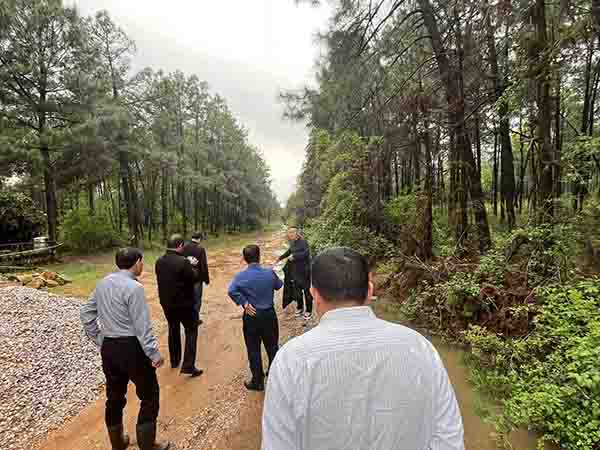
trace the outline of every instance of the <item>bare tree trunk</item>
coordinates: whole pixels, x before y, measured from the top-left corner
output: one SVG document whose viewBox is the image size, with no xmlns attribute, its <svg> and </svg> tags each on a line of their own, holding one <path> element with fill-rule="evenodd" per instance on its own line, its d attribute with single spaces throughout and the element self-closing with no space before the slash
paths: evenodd
<svg viewBox="0 0 600 450">
<path fill-rule="evenodd" d="M 479 113 L 476 113 L 475 118 L 475 130 L 476 152 L 477 175 L 481 180 L 481 151 L 480 120 Z"/>
<path fill-rule="evenodd" d="M 137 234 L 138 229 L 136 208 L 133 202 L 131 188 L 129 164 L 127 156 L 125 152 L 121 150 L 119 152 L 119 160 L 121 184 L 123 198 L 126 208 L 129 231 L 132 245 L 138 246 L 139 242 Z"/>
<path fill-rule="evenodd" d="M 514 202 L 515 194 L 514 164 L 511 139 L 510 135 L 509 108 L 508 101 L 501 99 L 505 88 L 498 63 L 494 31 L 491 21 L 491 13 L 488 8 L 486 16 L 486 34 L 496 101 L 500 103 L 498 110 L 500 120 L 499 131 L 501 154 L 501 206 L 502 212 L 501 216 L 504 220 L 504 210 L 506 213 L 509 231 L 513 229 L 516 223 L 516 219 Z M 508 61 L 508 53 L 505 56 L 505 60 Z M 505 32 L 508 36 L 508 25 Z M 505 51 L 508 52 L 508 46 Z"/>
<path fill-rule="evenodd" d="M 51 242 L 57 242 L 58 238 L 57 226 L 58 208 L 56 194 L 56 187 L 51 163 L 49 150 L 46 144 L 42 144 L 41 155 L 42 153 L 44 180 L 46 207 L 48 233 L 48 237 Z"/>
<path fill-rule="evenodd" d="M 162 228 L 163 242 L 167 243 L 166 242 L 168 238 L 168 223 L 169 219 L 168 212 L 168 189 L 167 172 L 166 168 L 163 168 L 161 178 L 161 206 L 162 224 Z"/>
<path fill-rule="evenodd" d="M 95 186 L 91 183 L 89 183 L 87 187 L 88 201 L 89 211 L 91 215 L 95 215 L 95 192 L 94 194 Z"/>
<path fill-rule="evenodd" d="M 494 128 L 494 148 L 493 152 L 492 179 L 492 189 L 493 191 L 492 196 L 493 210 L 494 216 L 498 217 L 498 135 L 496 130 Z"/>
<path fill-rule="evenodd" d="M 537 45 L 536 54 L 533 62 L 536 66 L 534 72 L 536 76 L 538 114 L 536 127 L 537 139 L 540 146 L 539 196 L 541 201 L 541 209 L 538 215 L 538 221 L 542 223 L 551 221 L 554 215 L 553 198 L 553 191 L 554 183 L 553 176 L 554 154 L 551 144 L 551 124 L 552 120 L 551 113 L 550 79 L 549 75 L 550 63 L 547 56 L 549 47 L 547 31 L 545 8 L 545 0 L 536 0 L 532 10 L 532 15 Z"/>
<path fill-rule="evenodd" d="M 464 189 L 469 185 L 480 245 L 480 251 L 485 252 L 491 247 L 491 238 L 481 185 L 481 179 L 476 176 L 476 166 L 472 151 L 468 133 L 465 127 L 465 108 L 464 97 L 461 92 L 462 75 L 451 68 L 441 37 L 433 10 L 429 0 L 418 0 L 421 8 L 425 25 L 431 37 L 432 45 L 435 54 L 439 72 L 445 86 L 451 125 L 455 130 L 457 149 L 463 165 L 463 171 L 467 175 L 460 188 Z M 466 235 L 465 223 L 458 226 L 465 229 L 462 233 L 461 240 Z"/>
</svg>

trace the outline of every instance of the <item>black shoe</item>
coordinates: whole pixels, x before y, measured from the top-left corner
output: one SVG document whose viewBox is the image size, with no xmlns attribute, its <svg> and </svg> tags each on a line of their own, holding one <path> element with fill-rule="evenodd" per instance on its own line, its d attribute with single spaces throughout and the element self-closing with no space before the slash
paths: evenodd
<svg viewBox="0 0 600 450">
<path fill-rule="evenodd" d="M 123 432 L 123 424 L 111 427 L 108 427 L 108 431 L 110 442 L 111 442 L 112 450 L 125 450 L 130 444 L 130 440 L 128 436 Z"/>
<path fill-rule="evenodd" d="M 152 422 L 139 425 L 136 426 L 137 442 L 140 450 L 168 450 L 170 447 L 170 442 L 160 443 L 156 443 L 156 422 Z"/>
<path fill-rule="evenodd" d="M 203 374 L 203 370 L 201 369 L 194 368 L 192 369 L 181 370 L 181 374 L 189 375 L 191 378 L 196 377 L 197 377 Z"/>
<path fill-rule="evenodd" d="M 264 391 L 264 384 L 261 383 L 257 383 L 253 381 L 248 381 L 250 382 L 244 382 L 244 384 L 247 389 L 251 391 L 256 391 L 260 392 Z"/>
</svg>

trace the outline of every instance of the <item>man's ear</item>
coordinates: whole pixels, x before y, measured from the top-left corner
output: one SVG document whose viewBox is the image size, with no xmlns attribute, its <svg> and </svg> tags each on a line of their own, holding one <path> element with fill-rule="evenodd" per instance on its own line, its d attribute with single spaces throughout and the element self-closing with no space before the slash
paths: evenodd
<svg viewBox="0 0 600 450">
<path fill-rule="evenodd" d="M 311 285 L 309 291 L 315 302 L 320 301 L 320 295 L 316 289 Z"/>
<path fill-rule="evenodd" d="M 368 286 L 368 291 L 367 295 L 366 304 L 370 304 L 373 298 L 374 286 L 373 282 L 371 281 L 369 281 Z"/>
</svg>

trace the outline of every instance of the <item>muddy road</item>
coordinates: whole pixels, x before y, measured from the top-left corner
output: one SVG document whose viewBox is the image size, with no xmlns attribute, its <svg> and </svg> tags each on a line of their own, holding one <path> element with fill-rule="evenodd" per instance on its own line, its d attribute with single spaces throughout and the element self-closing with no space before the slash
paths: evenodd
<svg viewBox="0 0 600 450">
<path fill-rule="evenodd" d="M 193 379 L 180 375 L 178 369 L 172 369 L 167 365 L 158 370 L 158 376 L 161 387 L 161 406 L 159 420 L 159 436 L 170 439 L 177 449 L 257 449 L 260 444 L 260 416 L 264 394 L 247 392 L 242 383 L 248 375 L 247 357 L 242 335 L 241 310 L 227 296 L 227 287 L 234 274 L 243 268 L 240 255 L 240 248 L 227 248 L 208 255 L 211 272 L 211 285 L 205 288 L 202 312 L 203 324 L 200 328 L 197 365 L 206 371 L 201 377 Z M 46 450 L 75 450 L 110 449 L 104 425 L 104 392 L 98 399 L 57 430 L 51 432 L 45 441 L 36 443 L 34 448 Z M 161 307 L 158 302 L 156 282 L 152 267 L 147 267 L 139 280 L 144 284 L 155 328 L 158 333 L 163 356 L 168 360 L 166 325 Z M 281 253 L 285 243 L 282 234 L 261 236 L 258 243 L 262 248 L 264 261 L 272 261 Z M 302 331 L 302 323 L 293 317 L 293 312 L 279 310 L 282 341 Z M 134 439 L 135 423 L 139 404 L 131 384 L 125 414 L 125 428 Z M 280 293 L 275 301 L 280 309 Z"/>
</svg>

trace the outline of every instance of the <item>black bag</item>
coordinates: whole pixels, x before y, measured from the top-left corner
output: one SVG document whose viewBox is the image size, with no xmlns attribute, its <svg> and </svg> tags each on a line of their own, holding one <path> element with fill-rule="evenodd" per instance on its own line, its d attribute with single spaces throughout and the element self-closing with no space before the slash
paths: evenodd
<svg viewBox="0 0 600 450">
<path fill-rule="evenodd" d="M 284 280 L 283 295 L 282 304 L 283 310 L 290 304 L 298 301 L 299 295 L 303 295 L 301 289 L 298 285 L 293 278 L 291 271 L 290 263 L 287 261 L 283 268 L 284 276 Z"/>
</svg>

